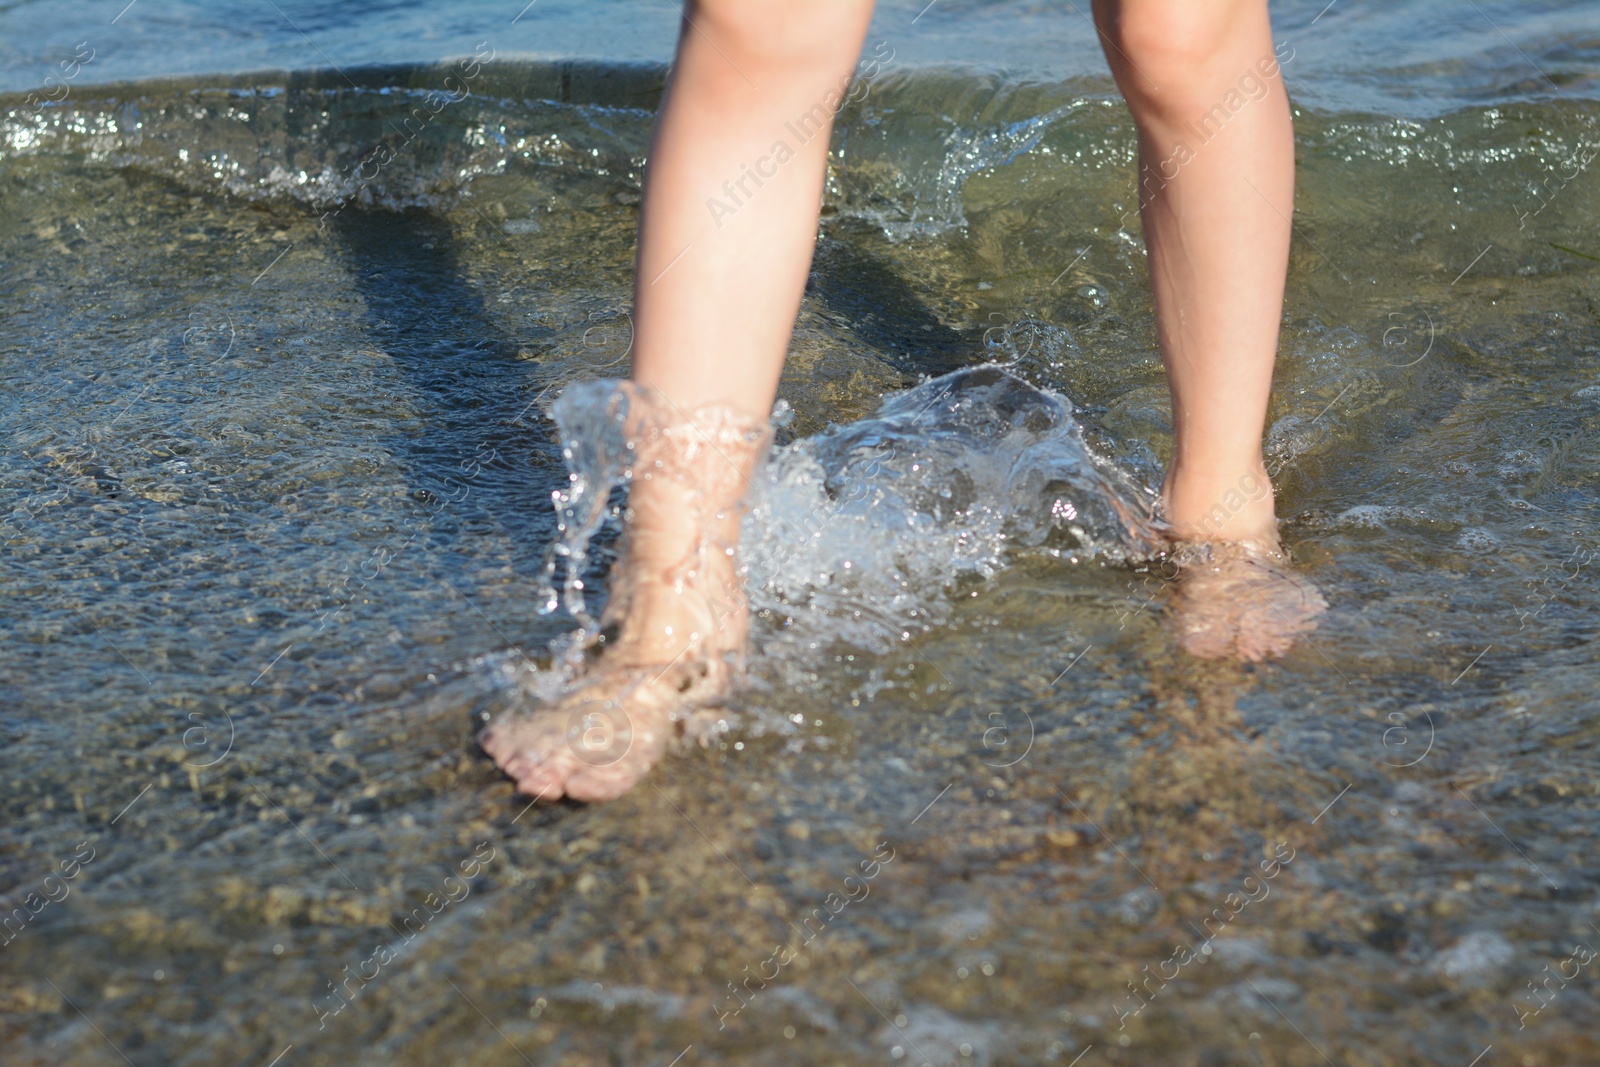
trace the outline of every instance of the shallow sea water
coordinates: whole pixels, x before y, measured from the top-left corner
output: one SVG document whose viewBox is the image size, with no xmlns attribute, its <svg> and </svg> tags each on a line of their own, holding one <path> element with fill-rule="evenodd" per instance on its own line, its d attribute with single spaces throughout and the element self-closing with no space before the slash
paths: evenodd
<svg viewBox="0 0 1600 1067">
<path fill-rule="evenodd" d="M 1300 169 L 1295 239 L 1269 445 L 1289 546 L 1332 605 L 1318 630 L 1283 662 L 1252 669 L 1185 658 L 1165 638 L 1162 582 L 1106 501 L 1133 508 L 1158 476 L 1169 428 L 1132 189 L 1132 125 L 1105 78 L 1084 65 L 1041 78 L 1034 43 L 1008 68 L 998 33 L 975 46 L 986 69 L 896 59 L 867 81 L 840 119 L 817 258 L 781 392 L 789 411 L 749 533 L 759 615 L 750 681 L 718 741 L 671 758 L 635 793 L 609 805 L 527 808 L 471 743 L 476 718 L 541 671 L 576 620 L 540 607 L 567 469 L 551 405 L 568 384 L 623 375 L 640 177 L 659 67 L 498 57 L 416 133 L 403 124 L 473 48 L 379 41 L 381 67 L 322 71 L 283 44 L 179 52 L 177 69 L 298 69 L 110 85 L 74 80 L 59 103 L 0 97 L 0 485 L 0 905 L 0 1043 L 9 1064 L 704 1064 L 1573 1065 L 1599 1062 L 1600 879 L 1595 567 L 1600 365 L 1600 113 L 1591 76 L 1600 32 L 1585 5 L 1487 9 L 1516 45 L 1423 3 L 1314 18 L 1319 4 L 1287 8 Z M 955 5 L 904 51 L 942 61 L 981 6 Z M 1092 54 L 1070 10 L 1022 4 L 1023 16 Z M 1452 25 L 1426 62 L 1399 32 L 1405 16 Z M 27 4 L 5 16 L 43 42 L 62 32 Z M 601 601 L 609 528 L 586 564 L 592 607 Z M 896 457 L 862 479 L 851 464 L 888 439 Z M 1313 48 L 1320 25 L 1347 47 L 1340 62 Z M 616 60 L 655 58 L 624 33 Z"/>
</svg>

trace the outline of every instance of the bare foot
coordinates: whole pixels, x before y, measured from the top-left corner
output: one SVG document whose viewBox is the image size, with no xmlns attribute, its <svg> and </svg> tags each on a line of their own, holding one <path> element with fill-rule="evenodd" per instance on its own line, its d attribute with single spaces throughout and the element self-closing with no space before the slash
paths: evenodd
<svg viewBox="0 0 1600 1067">
<path fill-rule="evenodd" d="M 735 579 L 731 558 L 717 552 L 672 575 L 647 571 L 631 548 L 614 567 L 612 598 L 590 660 L 573 689 L 558 700 L 513 714 L 484 728 L 478 743 L 526 795 L 549 801 L 565 796 L 589 802 L 613 799 L 632 788 L 679 738 L 706 737 L 705 721 L 730 688 L 746 629 L 746 616 Z M 723 596 L 706 593 L 706 585 Z"/>
<path fill-rule="evenodd" d="M 587 664 L 572 690 L 557 700 L 494 721 L 479 734 L 479 745 L 525 794 L 540 799 L 609 800 L 630 790 L 679 738 L 705 736 L 738 671 L 748 626 L 737 549 L 741 503 L 750 475 L 768 445 L 767 429 L 724 408 L 706 408 L 684 419 L 663 399 L 636 388 L 630 390 L 629 432 L 635 453 L 624 549 L 611 574 L 611 596 Z"/>
<path fill-rule="evenodd" d="M 725 687 L 709 684 L 705 675 L 678 664 L 660 670 L 598 666 L 581 681 L 578 689 L 557 702 L 492 723 L 479 734 L 479 744 L 516 785 L 519 793 L 549 802 L 567 796 L 587 803 L 614 799 L 631 789 L 660 760 L 673 740 L 694 735 L 693 720 L 706 718 L 706 699 L 721 696 Z"/>
<path fill-rule="evenodd" d="M 1180 645 L 1191 654 L 1203 658 L 1236 658 L 1254 663 L 1285 654 L 1298 638 L 1317 628 L 1317 617 L 1326 610 L 1326 602 L 1311 581 L 1297 573 L 1274 540 L 1269 542 L 1253 541 L 1194 543 L 1180 546 L 1175 557 L 1179 572 L 1172 602 L 1172 616 Z"/>
</svg>

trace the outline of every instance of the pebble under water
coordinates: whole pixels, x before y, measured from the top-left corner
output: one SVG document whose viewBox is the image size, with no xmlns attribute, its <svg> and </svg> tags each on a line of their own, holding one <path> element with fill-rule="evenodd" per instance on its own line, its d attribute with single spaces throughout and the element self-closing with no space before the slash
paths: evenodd
<svg viewBox="0 0 1600 1067">
<path fill-rule="evenodd" d="M 680 1064 L 1568 1065 L 1598 1062 L 1600 753 L 1594 588 L 1600 421 L 1600 104 L 1578 95 L 1469 104 L 1419 116 L 1299 109 L 1299 209 L 1268 447 L 1289 549 L 1331 604 L 1318 630 L 1282 661 L 1255 669 L 1185 657 L 1162 629 L 1163 583 L 1142 538 L 1170 427 L 1135 208 L 1132 123 L 1105 79 L 1046 83 L 952 70 L 889 69 L 840 118 L 816 260 L 780 395 L 787 410 L 748 533 L 758 615 L 750 680 L 717 741 L 670 758 L 634 793 L 605 806 L 528 807 L 472 744 L 475 721 L 506 686 L 546 672 L 578 622 L 546 607 L 554 495 L 570 490 L 562 427 L 584 436 L 580 387 L 625 374 L 641 167 L 662 74 L 657 68 L 495 61 L 419 130 L 399 131 L 458 65 L 90 86 L 46 107 L 0 97 L 0 486 L 0 783 L 0 1038 L 5 1064 Z M 602 602 L 612 522 L 572 572 Z"/>
</svg>

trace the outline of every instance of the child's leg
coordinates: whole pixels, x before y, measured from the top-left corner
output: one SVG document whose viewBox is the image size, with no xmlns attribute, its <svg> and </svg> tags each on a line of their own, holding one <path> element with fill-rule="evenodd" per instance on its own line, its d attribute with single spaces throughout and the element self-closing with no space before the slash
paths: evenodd
<svg viewBox="0 0 1600 1067">
<path fill-rule="evenodd" d="M 479 740 L 528 796 L 602 800 L 628 790 L 657 761 L 684 714 L 726 685 L 726 656 L 736 656 L 745 641 L 745 617 L 737 567 L 738 503 L 756 461 L 814 250 L 833 112 L 844 95 L 870 19 L 872 0 L 700 0 L 688 6 L 648 161 L 636 277 L 632 434 L 637 443 L 624 555 L 614 569 L 607 625 L 615 631 L 583 685 L 567 702 L 541 709 L 528 719 L 492 723 Z"/>
<path fill-rule="evenodd" d="M 636 330 L 632 379 L 661 393 L 686 412 L 710 404 L 726 404 L 758 420 L 768 417 L 814 249 L 833 111 L 846 90 L 871 16 L 872 0 L 699 0 L 687 12 L 671 82 L 652 143 L 642 218 L 635 297 Z"/>
<path fill-rule="evenodd" d="M 723 406 L 759 425 L 768 419 L 814 251 L 833 113 L 848 87 L 872 11 L 871 0 L 700 0 L 685 15 L 673 74 L 651 147 L 638 250 L 632 380 L 663 399 L 661 418 L 682 422 L 709 406 Z M 739 496 L 760 450 L 706 449 L 700 460 L 710 471 L 686 471 L 687 479 L 634 480 L 627 566 L 636 572 L 673 566 L 708 532 L 723 547 L 738 542 L 738 510 L 726 491 L 705 500 L 709 482 L 733 475 L 733 494 Z M 707 614 L 695 594 L 639 588 L 621 620 L 624 658 L 665 662 L 681 651 L 698 618 L 714 616 L 719 651 L 733 651 L 744 642 L 744 622 L 732 555 L 709 559 L 698 588 L 718 601 Z"/>
<path fill-rule="evenodd" d="M 1273 539 L 1273 498 L 1262 466 L 1262 437 L 1282 309 L 1293 207 L 1294 145 L 1287 96 L 1276 70 L 1266 0 L 1096 0 L 1095 11 L 1112 69 L 1139 127 L 1141 204 L 1159 332 L 1173 403 L 1174 448 L 1164 492 L 1167 515 L 1181 537 L 1194 540 Z"/>
<path fill-rule="evenodd" d="M 1188 554 L 1174 606 L 1180 641 L 1192 654 L 1257 660 L 1285 652 L 1326 606 L 1313 586 L 1290 569 L 1278 551 L 1273 495 L 1262 461 L 1262 438 L 1281 317 L 1293 211 L 1294 147 L 1289 107 L 1274 55 L 1266 0 L 1095 0 L 1096 16 L 1110 64 L 1138 124 L 1141 205 L 1159 334 L 1172 397 L 1174 446 L 1162 497 L 1167 517 L 1179 539 L 1211 546 Z"/>
</svg>

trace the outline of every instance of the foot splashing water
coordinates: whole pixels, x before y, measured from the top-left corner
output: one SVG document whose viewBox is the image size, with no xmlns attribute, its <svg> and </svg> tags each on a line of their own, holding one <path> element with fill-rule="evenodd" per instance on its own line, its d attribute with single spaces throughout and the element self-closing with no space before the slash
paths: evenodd
<svg viewBox="0 0 1600 1067">
<path fill-rule="evenodd" d="M 760 463 L 771 431 L 714 408 L 686 415 L 628 382 L 594 381 L 570 386 L 552 408 L 571 472 L 568 487 L 555 495 L 560 535 L 547 554 L 543 611 L 569 611 L 581 628 L 555 645 L 549 669 L 520 668 L 508 678 L 508 706 L 480 734 L 481 745 L 530 797 L 605 800 L 629 790 L 674 742 L 707 741 L 730 724 L 725 702 L 743 675 L 746 640 L 760 648 L 761 674 L 797 684 L 805 661 L 832 644 L 881 654 L 938 624 L 949 610 L 947 591 L 962 576 L 994 577 L 1018 551 L 1122 565 L 1149 560 L 1173 547 L 1157 515 L 1157 495 L 1089 446 L 1068 400 L 1029 384 L 995 364 L 950 373 L 889 397 L 874 416 L 780 447 Z M 1194 654 L 1220 656 L 1238 651 L 1225 623 L 1237 616 L 1207 608 L 1191 628 L 1209 639 L 1183 641 Z M 609 599 L 598 620 L 591 612 L 585 576 L 610 562 Z M 1195 566 L 1193 590 L 1181 589 L 1176 606 L 1210 604 L 1206 567 Z M 609 524 L 627 527 L 618 552 L 596 549 L 596 537 Z M 1292 637 L 1269 649 L 1250 639 L 1247 659 L 1282 652 Z"/>
<path fill-rule="evenodd" d="M 583 627 L 558 655 L 568 683 L 553 698 L 484 730 L 479 742 L 526 794 L 542 798 L 610 799 L 632 787 L 678 735 L 705 734 L 706 724 L 717 721 L 715 703 L 728 692 L 740 666 L 748 624 L 738 565 L 739 523 L 751 476 L 767 448 L 771 430 L 725 408 L 707 407 L 686 415 L 665 398 L 627 382 L 599 382 L 570 388 L 555 405 L 572 474 L 567 492 L 555 494 L 563 533 L 547 560 L 547 578 L 563 555 L 568 562 L 564 601 Z M 611 569 L 610 599 L 598 623 L 586 611 L 581 574 L 589 541 L 604 519 L 617 513 L 607 505 L 613 487 L 629 486 L 623 551 Z M 546 596 L 546 611 L 559 604 L 552 589 Z"/>
</svg>

